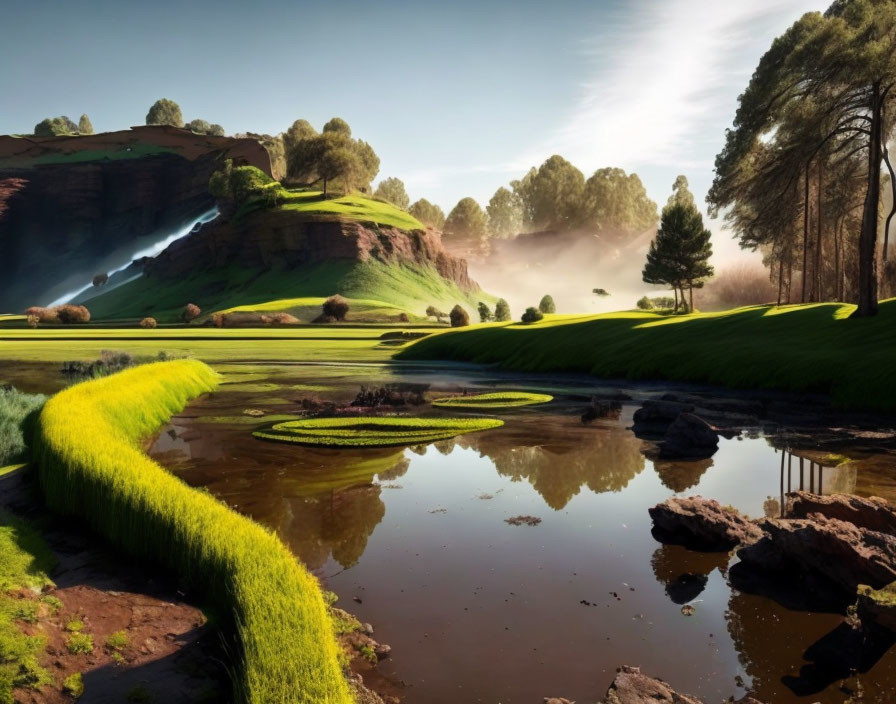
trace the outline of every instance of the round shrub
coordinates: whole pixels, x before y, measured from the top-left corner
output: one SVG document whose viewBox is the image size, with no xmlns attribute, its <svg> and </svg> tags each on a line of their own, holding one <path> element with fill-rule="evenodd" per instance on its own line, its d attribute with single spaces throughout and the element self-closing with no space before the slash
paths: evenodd
<svg viewBox="0 0 896 704">
<path fill-rule="evenodd" d="M 452 309 L 449 315 L 451 327 L 461 327 L 468 326 L 470 322 L 468 313 L 459 305 L 455 305 Z"/>
<path fill-rule="evenodd" d="M 192 303 L 188 303 L 185 307 L 182 313 L 181 318 L 184 323 L 189 323 L 198 317 L 201 313 L 201 309 L 196 305 Z"/>
<path fill-rule="evenodd" d="M 505 299 L 501 298 L 496 303 L 494 315 L 494 319 L 499 322 L 506 322 L 511 320 L 511 314 L 509 305 Z"/>
<path fill-rule="evenodd" d="M 521 318 L 521 322 L 528 324 L 533 323 L 539 321 L 543 319 L 543 313 L 538 309 L 534 307 L 528 307 L 524 313 Z"/>
<path fill-rule="evenodd" d="M 56 308 L 56 315 L 59 321 L 64 324 L 81 324 L 89 322 L 90 318 L 90 314 L 87 308 L 81 305 L 66 304 Z"/>
<path fill-rule="evenodd" d="M 146 329 L 153 329 L 157 327 L 157 322 L 155 318 L 149 317 L 145 317 L 139 322 L 139 327 Z"/>
<path fill-rule="evenodd" d="M 541 300 L 538 307 L 540 312 L 544 314 L 552 314 L 556 313 L 556 307 L 553 298 L 549 295 L 545 295 Z"/>
<path fill-rule="evenodd" d="M 98 274 L 94 276 L 92 280 L 92 284 L 95 288 L 106 284 L 109 279 L 108 274 L 102 273 L 103 274 Z"/>
<path fill-rule="evenodd" d="M 28 315 L 26 319 L 27 325 L 28 327 L 33 329 L 38 327 L 40 320 L 39 316 L 35 315 Z"/>
<path fill-rule="evenodd" d="M 338 321 L 344 321 L 349 309 L 349 305 L 345 298 L 337 294 L 327 299 L 323 305 L 323 316 L 331 317 Z"/>
</svg>

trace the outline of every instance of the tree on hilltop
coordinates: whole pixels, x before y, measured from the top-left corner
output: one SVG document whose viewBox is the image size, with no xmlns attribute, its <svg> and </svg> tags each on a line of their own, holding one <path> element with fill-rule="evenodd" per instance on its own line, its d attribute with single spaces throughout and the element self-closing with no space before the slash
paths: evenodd
<svg viewBox="0 0 896 704">
<path fill-rule="evenodd" d="M 166 98 L 163 98 L 156 101 L 150 108 L 146 116 L 146 125 L 168 125 L 180 128 L 184 128 L 184 122 L 181 110 L 178 104 L 173 101 Z"/>
<path fill-rule="evenodd" d="M 408 210 L 410 202 L 404 183 L 400 179 L 393 177 L 382 179 L 374 192 L 375 197 L 385 200 L 403 210 Z"/>
<path fill-rule="evenodd" d="M 94 134 L 94 129 L 90 120 L 87 114 L 82 114 L 79 120 L 78 127 L 78 133 L 82 135 L 90 135 Z"/>
<path fill-rule="evenodd" d="M 427 200 L 422 198 L 410 205 L 408 212 L 424 224 L 437 229 L 443 229 L 445 222 L 445 214 L 439 206 L 431 203 Z"/>
</svg>

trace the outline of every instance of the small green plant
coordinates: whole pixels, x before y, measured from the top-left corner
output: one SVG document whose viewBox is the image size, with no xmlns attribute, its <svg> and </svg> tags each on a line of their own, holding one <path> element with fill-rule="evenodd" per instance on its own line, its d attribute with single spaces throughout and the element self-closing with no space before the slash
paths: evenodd
<svg viewBox="0 0 896 704">
<path fill-rule="evenodd" d="M 31 601 L 22 600 L 14 602 L 10 612 L 13 619 L 30 623 L 35 623 L 38 618 L 38 605 Z"/>
<path fill-rule="evenodd" d="M 57 597 L 51 594 L 47 594 L 40 597 L 39 601 L 49 607 L 50 611 L 54 614 L 59 612 L 63 607 L 62 601 Z"/>
<path fill-rule="evenodd" d="M 366 644 L 359 647 L 358 651 L 362 656 L 363 658 L 372 664 L 376 664 L 378 660 L 377 656 L 373 648 L 369 645 Z"/>
<path fill-rule="evenodd" d="M 83 678 L 81 673 L 74 673 L 65 678 L 63 685 L 63 691 L 76 699 L 81 697 L 84 693 L 84 687 Z"/>
<path fill-rule="evenodd" d="M 121 665 L 125 664 L 126 660 L 124 656 L 121 652 L 116 650 L 111 653 L 112 660 L 117 664 L 115 665 Z"/>
<path fill-rule="evenodd" d="M 91 654 L 94 649 L 94 641 L 91 635 L 83 633 L 73 633 L 66 641 L 66 647 L 71 654 Z"/>
<path fill-rule="evenodd" d="M 75 618 L 69 619 L 65 625 L 65 630 L 71 633 L 79 633 L 83 631 L 85 626 L 84 622 L 80 618 Z"/>
<path fill-rule="evenodd" d="M 105 641 L 105 645 L 110 649 L 114 651 L 120 651 L 127 647 L 129 643 L 129 638 L 127 632 L 124 630 L 120 630 L 108 636 Z"/>
</svg>

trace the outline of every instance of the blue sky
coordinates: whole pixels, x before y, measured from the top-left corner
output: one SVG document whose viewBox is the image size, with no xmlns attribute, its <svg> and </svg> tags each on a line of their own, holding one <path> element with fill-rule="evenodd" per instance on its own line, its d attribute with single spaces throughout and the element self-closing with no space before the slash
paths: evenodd
<svg viewBox="0 0 896 704">
<path fill-rule="evenodd" d="M 734 114 L 736 99 L 771 40 L 805 11 L 825 9 L 826 4 L 807 0 L 557 0 L 551 3 L 510 0 L 435 2 L 372 1 L 207 1 L 138 3 L 86 0 L 76 3 L 0 0 L 0 96 L 0 133 L 25 132 L 45 116 L 89 114 L 97 132 L 143 123 L 148 106 L 160 96 L 179 102 L 187 120 L 198 117 L 222 124 L 228 132 L 280 132 L 300 116 L 319 126 L 336 114 L 348 120 L 356 135 L 370 142 L 383 160 L 380 175 L 403 178 L 412 199 L 425 196 L 448 210 L 462 196 L 472 195 L 484 204 L 495 190 L 553 153 L 561 153 L 588 175 L 598 167 L 617 166 L 640 173 L 652 198 L 664 203 L 676 174 L 685 172 L 701 202 L 712 177 L 712 163 Z M 722 232 L 714 243 L 721 256 L 737 250 Z"/>
</svg>

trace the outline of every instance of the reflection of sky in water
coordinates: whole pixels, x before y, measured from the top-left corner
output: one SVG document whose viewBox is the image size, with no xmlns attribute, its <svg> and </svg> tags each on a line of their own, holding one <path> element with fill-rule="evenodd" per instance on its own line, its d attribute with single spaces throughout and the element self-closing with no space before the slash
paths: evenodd
<svg viewBox="0 0 896 704">
<path fill-rule="evenodd" d="M 344 606 L 375 626 L 377 637 L 393 646 L 393 657 L 379 668 L 409 683 L 406 704 L 476 702 L 528 703 L 553 695 L 580 701 L 598 701 L 620 664 L 632 664 L 710 702 L 746 693 L 734 680 L 739 674 L 763 702 L 840 704 L 845 697 L 835 684 L 814 696 L 798 698 L 781 684 L 781 677 L 798 672 L 803 651 L 841 622 L 838 616 L 789 612 L 764 598 L 733 593 L 726 584 L 727 555 L 693 553 L 654 541 L 646 508 L 676 493 L 709 496 L 755 517 L 778 510 L 781 457 L 763 438 L 723 439 L 711 461 L 682 463 L 652 462 L 643 455 L 644 444 L 629 431 L 631 406 L 620 419 L 583 427 L 575 415 L 528 412 L 505 415 L 506 427 L 415 450 L 357 451 L 313 450 L 251 440 L 249 426 L 191 425 L 189 419 L 178 419 L 178 433 L 192 439 L 187 444 L 163 438 L 154 449 L 177 472 L 277 530 L 290 547 L 342 597 Z M 896 659 L 889 653 L 862 680 L 871 693 L 896 683 Z M 825 469 L 826 488 L 854 486 L 855 471 Z M 539 527 L 509 526 L 504 519 L 525 513 L 543 519 Z M 221 393 L 212 397 L 207 413 L 219 415 L 228 398 Z M 697 609 L 692 617 L 681 615 L 681 604 L 691 602 Z M 794 457 L 792 479 L 796 486 L 798 460 Z"/>
</svg>

